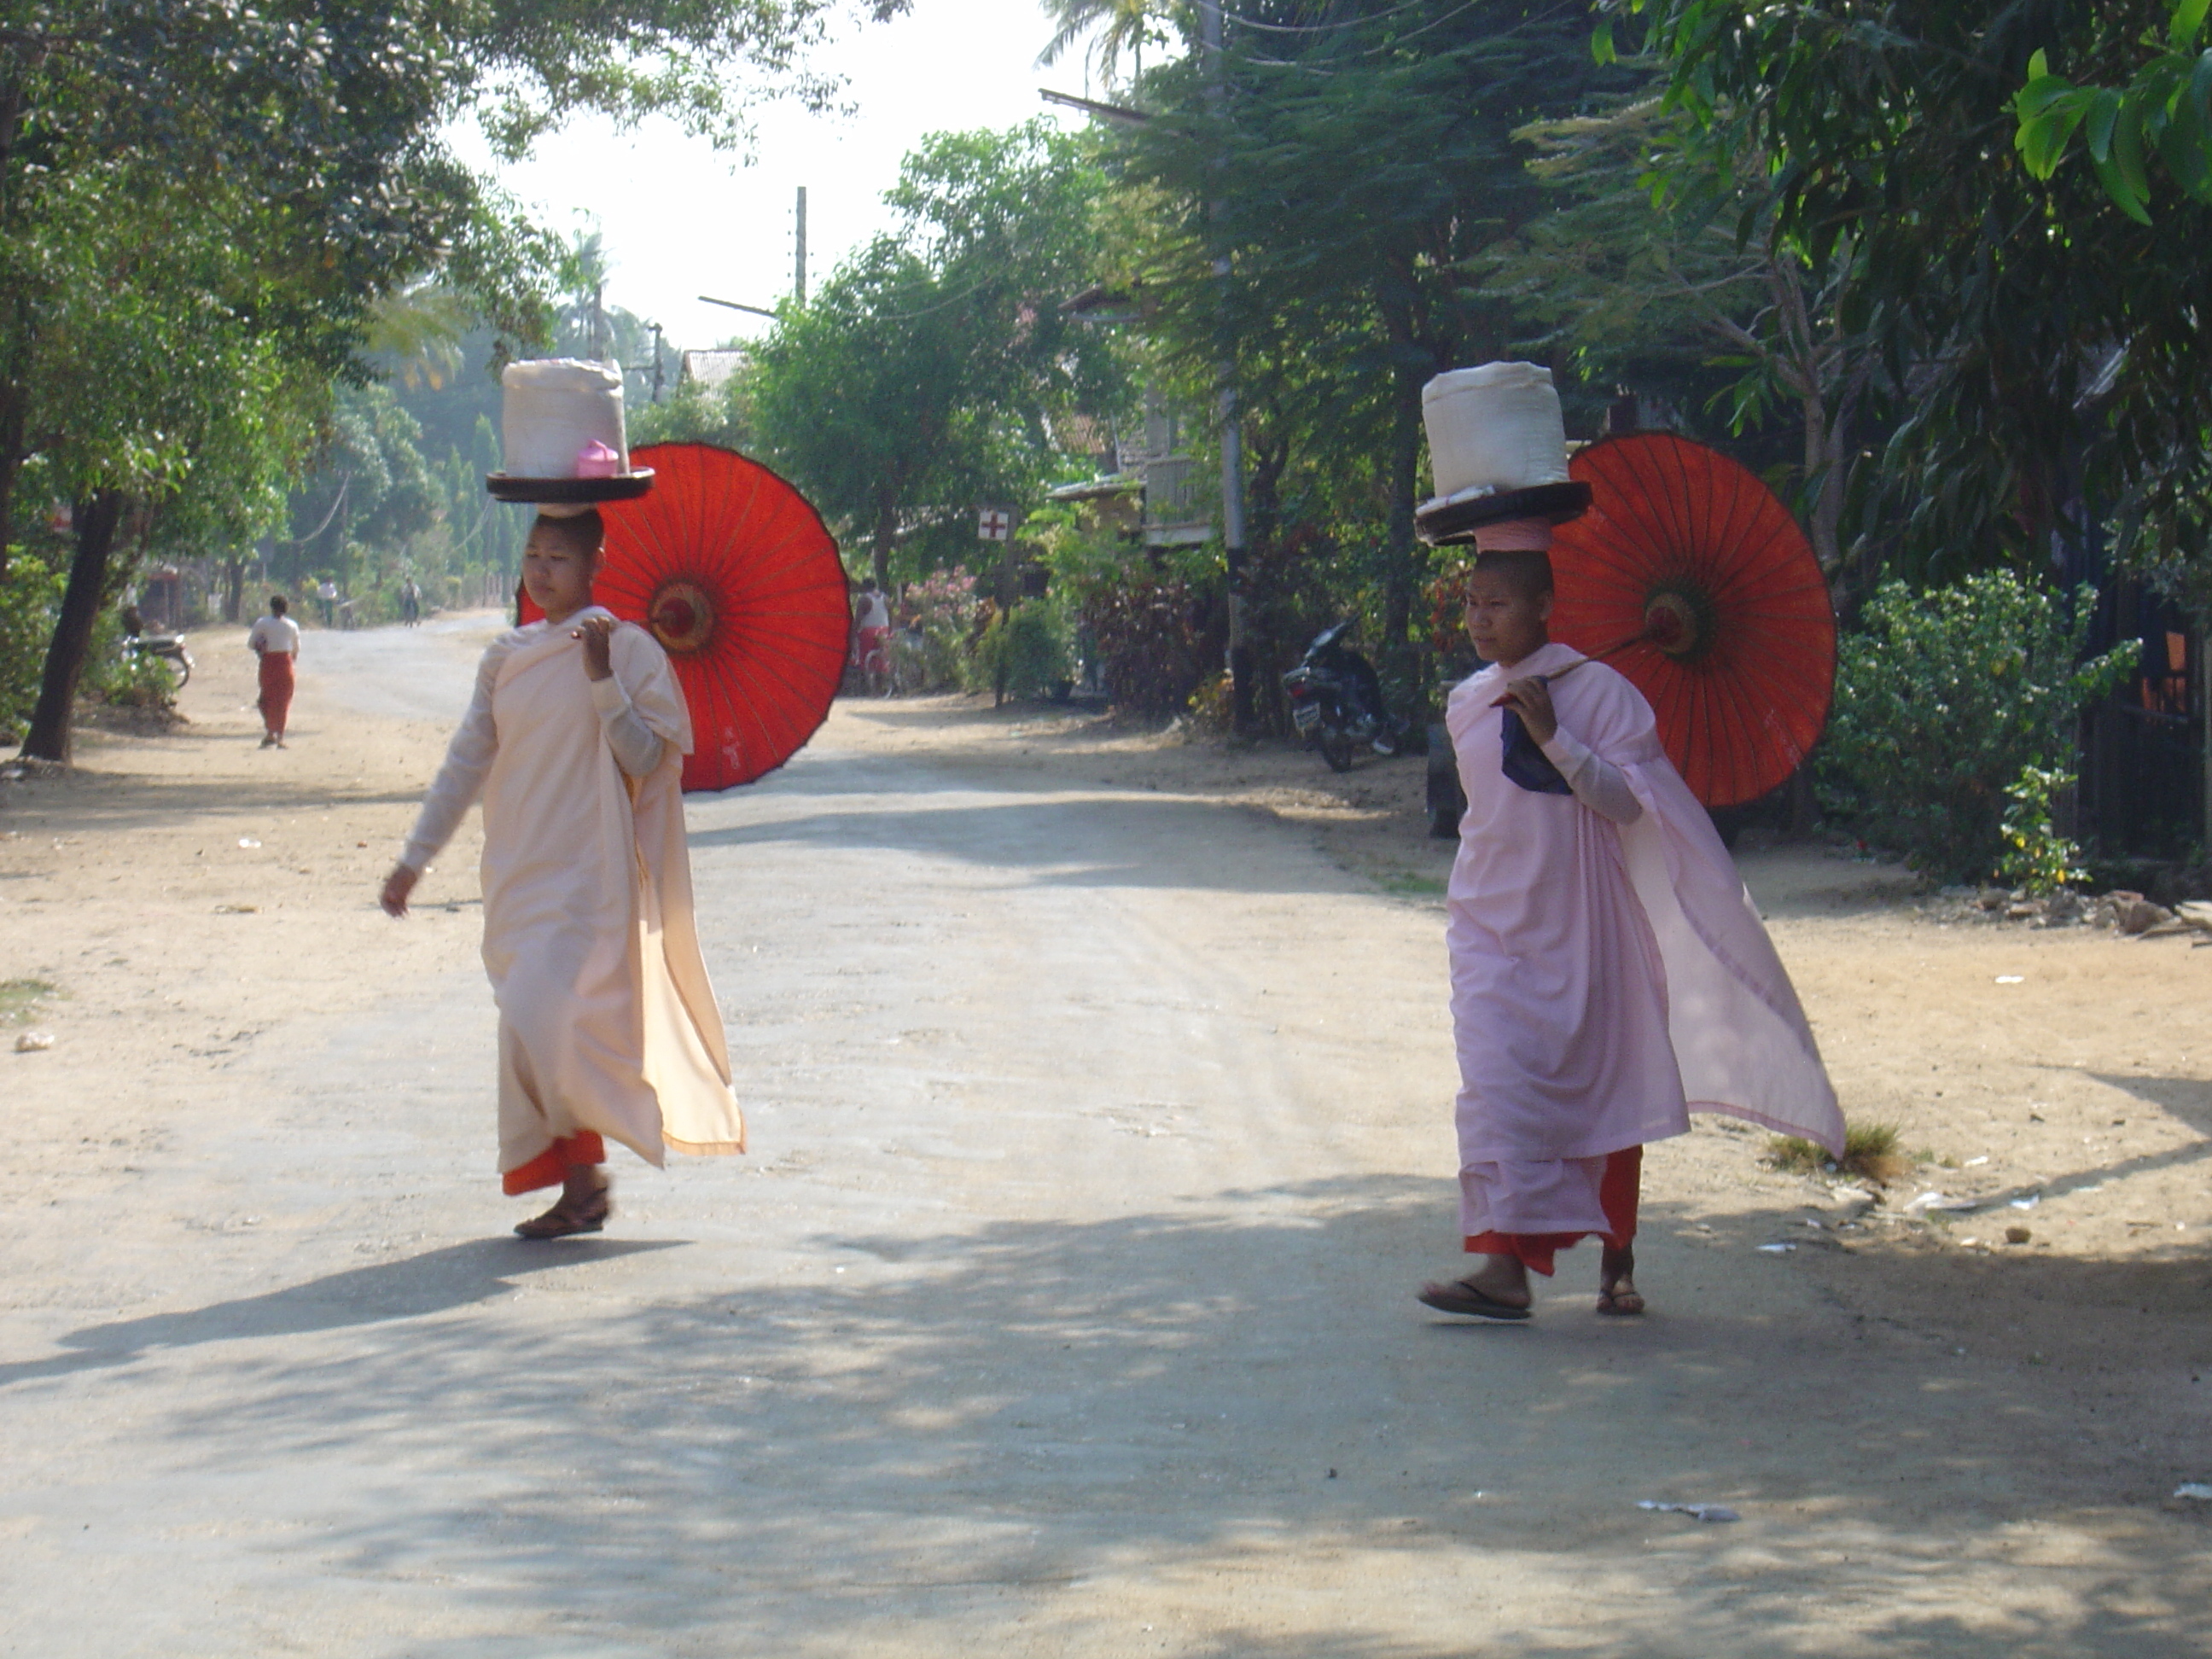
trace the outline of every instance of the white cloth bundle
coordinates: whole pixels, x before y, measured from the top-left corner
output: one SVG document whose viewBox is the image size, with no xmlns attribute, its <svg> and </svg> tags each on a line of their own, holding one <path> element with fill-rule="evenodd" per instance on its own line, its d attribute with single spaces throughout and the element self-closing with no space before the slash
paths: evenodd
<svg viewBox="0 0 2212 1659">
<path fill-rule="evenodd" d="M 570 478 L 579 477 L 579 456 L 593 443 L 603 444 L 620 457 L 620 472 L 630 471 L 625 434 L 622 375 L 612 364 L 568 359 L 515 362 L 503 370 L 502 435 L 505 470 L 511 477 Z"/>
<path fill-rule="evenodd" d="M 1528 362 L 1498 362 L 1438 374 L 1423 387 L 1423 405 L 1437 499 L 1445 501 L 1567 481 L 1569 474 L 1560 403 L 1549 369 Z"/>
</svg>

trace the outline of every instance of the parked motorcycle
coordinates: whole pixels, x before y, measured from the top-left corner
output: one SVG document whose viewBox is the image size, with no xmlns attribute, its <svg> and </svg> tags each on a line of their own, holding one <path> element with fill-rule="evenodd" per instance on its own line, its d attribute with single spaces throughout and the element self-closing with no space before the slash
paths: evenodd
<svg viewBox="0 0 2212 1659">
<path fill-rule="evenodd" d="M 1346 641 L 1353 624 L 1346 621 L 1325 630 L 1314 639 L 1300 664 L 1282 677 L 1294 727 L 1310 746 L 1318 749 L 1332 770 L 1349 771 L 1358 748 L 1364 744 L 1384 757 L 1398 754 L 1405 742 L 1405 728 L 1386 711 L 1376 672 L 1365 658 Z"/>
<path fill-rule="evenodd" d="M 174 681 L 174 690 L 180 691 L 188 683 L 194 663 L 185 647 L 185 636 L 180 634 L 127 635 L 123 641 L 123 651 L 132 656 L 157 658 L 166 664 Z"/>
</svg>

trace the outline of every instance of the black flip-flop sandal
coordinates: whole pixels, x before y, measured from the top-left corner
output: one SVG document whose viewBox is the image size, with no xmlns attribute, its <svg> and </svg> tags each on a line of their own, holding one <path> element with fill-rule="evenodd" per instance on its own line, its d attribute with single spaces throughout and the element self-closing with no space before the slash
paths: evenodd
<svg viewBox="0 0 2212 1659">
<path fill-rule="evenodd" d="M 1532 1317 L 1529 1309 L 1516 1308 L 1491 1297 L 1464 1279 L 1449 1285 L 1425 1286 L 1416 1296 L 1420 1303 L 1439 1311 L 1497 1322 L 1522 1322 Z"/>
</svg>

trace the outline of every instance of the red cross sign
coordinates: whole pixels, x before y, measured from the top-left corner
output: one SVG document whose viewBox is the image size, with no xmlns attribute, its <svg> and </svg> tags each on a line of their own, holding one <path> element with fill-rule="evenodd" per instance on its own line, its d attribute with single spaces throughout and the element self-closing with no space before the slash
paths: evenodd
<svg viewBox="0 0 2212 1659">
<path fill-rule="evenodd" d="M 1004 542 L 1010 538 L 1012 515 L 1006 509 L 987 508 L 979 512 L 978 528 L 979 540 L 986 542 Z"/>
</svg>

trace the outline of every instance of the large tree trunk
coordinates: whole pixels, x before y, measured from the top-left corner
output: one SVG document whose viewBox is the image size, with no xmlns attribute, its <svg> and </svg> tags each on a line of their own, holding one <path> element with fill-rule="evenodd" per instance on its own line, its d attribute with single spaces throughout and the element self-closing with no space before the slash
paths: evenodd
<svg viewBox="0 0 2212 1659">
<path fill-rule="evenodd" d="M 1420 398 L 1423 377 L 1401 370 L 1397 376 L 1395 406 L 1387 479 L 1390 493 L 1386 522 L 1383 638 L 1378 644 L 1379 666 L 1417 700 L 1425 690 L 1410 635 L 1419 559 L 1413 519 L 1419 490 L 1419 464 L 1424 434 Z"/>
<path fill-rule="evenodd" d="M 75 514 L 76 550 L 60 613 L 46 658 L 40 691 L 21 752 L 24 757 L 64 763 L 70 759 L 70 718 L 98 612 L 106 598 L 110 561 L 125 499 L 118 492 L 100 491 L 76 505 Z"/>
<path fill-rule="evenodd" d="M 873 580 L 879 590 L 888 593 L 890 590 L 890 558 L 897 534 L 897 499 L 894 491 L 885 489 L 878 492 L 872 552 Z"/>
<path fill-rule="evenodd" d="M 1251 557 L 1246 567 L 1247 659 L 1265 667 L 1253 669 L 1240 683 L 1240 697 L 1248 706 L 1241 712 L 1254 728 L 1281 732 L 1285 724 L 1279 671 L 1283 654 L 1276 584 L 1282 574 L 1280 482 L 1289 459 L 1289 440 L 1278 436 L 1249 444 L 1248 529 Z"/>
<path fill-rule="evenodd" d="M 222 613 L 225 623 L 236 623 L 242 621 L 243 590 L 248 559 L 243 552 L 236 552 L 222 561 Z"/>
</svg>

